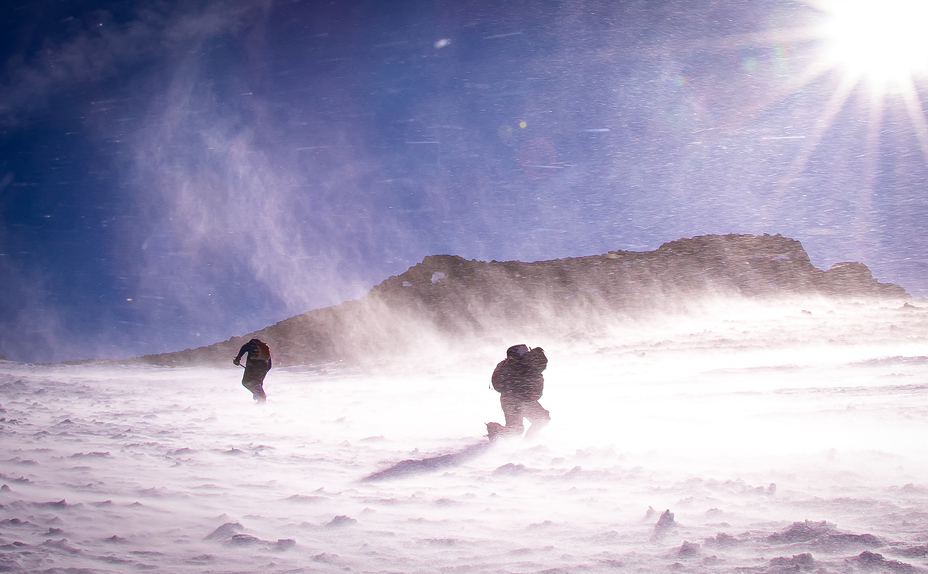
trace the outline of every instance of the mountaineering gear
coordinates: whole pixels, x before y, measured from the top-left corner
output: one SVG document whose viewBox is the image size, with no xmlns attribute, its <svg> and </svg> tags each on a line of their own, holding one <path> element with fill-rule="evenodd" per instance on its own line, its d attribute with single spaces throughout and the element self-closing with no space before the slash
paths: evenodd
<svg viewBox="0 0 928 574">
<path fill-rule="evenodd" d="M 527 439 L 534 436 L 545 426 L 550 422 L 550 412 L 543 408 L 537 400 L 531 401 L 526 401 L 511 395 L 503 394 L 500 398 L 501 405 L 505 419 L 505 427 L 510 433 L 521 435 L 524 428 L 523 423 L 523 418 L 528 419 L 531 425 L 526 435 Z"/>
<path fill-rule="evenodd" d="M 499 423 L 495 422 L 486 423 L 487 431 L 487 435 L 490 442 L 494 442 L 500 435 L 505 434 L 505 427 Z"/>
<path fill-rule="evenodd" d="M 241 347 L 240 351 L 233 361 L 235 363 L 240 362 L 241 357 L 247 353 L 247 362 L 256 361 L 263 361 L 268 363 L 268 369 L 271 369 L 271 355 L 270 350 L 267 344 L 257 338 L 253 338 Z"/>
<path fill-rule="evenodd" d="M 263 389 L 263 383 L 267 373 L 272 367 L 272 361 L 269 347 L 266 343 L 255 338 L 242 346 L 238 354 L 233 360 L 234 364 L 241 366 L 240 360 L 243 355 L 247 354 L 242 383 L 245 388 L 252 392 L 254 400 L 260 403 L 266 402 L 266 394 Z"/>
<path fill-rule="evenodd" d="M 505 426 L 495 423 L 487 423 L 488 438 L 492 441 L 501 436 L 521 436 L 524 429 L 523 418 L 527 418 L 532 425 L 525 437 L 533 436 L 550 421 L 550 414 L 538 402 L 543 393 L 544 379 L 542 374 L 547 364 L 547 358 L 542 348 L 538 347 L 531 349 L 525 344 L 511 346 L 507 351 L 507 358 L 499 363 L 492 374 L 491 381 L 493 388 L 501 393 L 500 402 L 505 418 Z"/>
</svg>

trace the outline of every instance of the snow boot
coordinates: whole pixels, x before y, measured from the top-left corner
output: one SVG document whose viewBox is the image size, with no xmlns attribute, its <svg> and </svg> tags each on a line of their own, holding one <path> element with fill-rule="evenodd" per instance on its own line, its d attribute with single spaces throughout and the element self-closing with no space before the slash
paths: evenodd
<svg viewBox="0 0 928 574">
<path fill-rule="evenodd" d="M 486 424 L 488 434 L 488 438 L 492 443 L 500 436 L 504 434 L 505 430 L 504 426 L 496 422 L 491 422 Z"/>
</svg>

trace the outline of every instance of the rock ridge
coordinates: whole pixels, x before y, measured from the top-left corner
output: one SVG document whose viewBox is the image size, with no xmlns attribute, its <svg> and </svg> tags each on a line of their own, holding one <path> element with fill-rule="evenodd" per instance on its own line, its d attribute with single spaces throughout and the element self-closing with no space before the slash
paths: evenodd
<svg viewBox="0 0 928 574">
<path fill-rule="evenodd" d="M 778 235 L 703 235 L 667 242 L 651 252 L 611 251 L 604 254 L 532 262 L 468 260 L 457 255 L 431 255 L 399 275 L 391 276 L 372 288 L 363 298 L 293 316 L 259 331 L 212 345 L 178 352 L 144 356 L 133 360 L 160 365 L 227 364 L 242 343 L 255 336 L 271 344 L 277 366 L 311 364 L 358 358 L 361 353 L 402 352 L 415 348 L 431 337 L 486 337 L 501 329 L 512 330 L 554 327 L 582 332 L 617 316 L 635 316 L 657 308 L 674 310 L 680 303 L 706 297 L 742 297 L 764 299 L 791 297 L 906 300 L 911 298 L 901 286 L 876 281 L 866 265 L 856 262 L 839 262 L 826 271 L 814 267 L 799 241 Z"/>
</svg>

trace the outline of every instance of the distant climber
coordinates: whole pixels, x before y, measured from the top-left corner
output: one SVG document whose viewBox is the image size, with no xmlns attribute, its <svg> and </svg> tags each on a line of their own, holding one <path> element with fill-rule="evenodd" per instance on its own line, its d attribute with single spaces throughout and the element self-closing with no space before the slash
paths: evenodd
<svg viewBox="0 0 928 574">
<path fill-rule="evenodd" d="M 495 422 L 487 423 L 488 437 L 492 442 L 501 436 L 521 436 L 524 430 L 523 418 L 529 419 L 531 426 L 526 434 L 526 438 L 536 435 L 550 420 L 550 414 L 538 402 L 543 393 L 544 378 L 541 372 L 545 370 L 548 360 L 541 346 L 531 349 L 526 345 L 520 344 L 509 347 L 507 357 L 496 366 L 491 379 L 493 388 L 500 393 L 500 402 L 505 418 L 505 426 Z"/>
<path fill-rule="evenodd" d="M 262 385 L 267 373 L 272 367 L 272 362 L 270 350 L 267 344 L 258 339 L 254 338 L 242 346 L 238 354 L 233 360 L 233 364 L 240 366 L 241 357 L 247 353 L 247 357 L 242 381 L 242 385 L 253 393 L 253 399 L 259 403 L 265 403 L 267 397 Z"/>
</svg>

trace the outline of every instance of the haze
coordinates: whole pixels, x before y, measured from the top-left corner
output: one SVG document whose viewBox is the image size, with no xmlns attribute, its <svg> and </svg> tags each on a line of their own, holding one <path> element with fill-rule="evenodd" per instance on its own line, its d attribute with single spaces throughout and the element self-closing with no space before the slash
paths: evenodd
<svg viewBox="0 0 928 574">
<path fill-rule="evenodd" d="M 918 572 L 928 566 L 922 520 L 927 502 L 923 440 L 926 430 L 926 308 L 810 301 L 767 304 L 732 301 L 684 316 L 654 315 L 639 323 L 617 324 L 611 338 L 565 341 L 553 336 L 524 342 L 544 346 L 551 360 L 542 404 L 552 412 L 552 421 L 537 441 L 486 442 L 484 422 L 500 419 L 498 395 L 489 388 L 489 374 L 505 348 L 471 348 L 383 364 L 372 371 L 337 365 L 272 370 L 267 380 L 268 404 L 258 408 L 239 384 L 240 369 L 1 365 L 0 565 L 7 571 L 170 572 L 427 572 L 676 571 L 695 572 L 871 571 Z M 675 517 L 667 528 L 657 528 L 659 515 L 668 509 Z M 377 475 L 407 460 L 403 474 Z"/>
<path fill-rule="evenodd" d="M 664 2 L 336 2 L 71 2 L 12 2 L 0 28 L 0 289 L 0 353 L 15 361 L 115 358 L 200 346 L 252 331 L 305 311 L 349 300 L 431 254 L 448 253 L 483 260 L 537 260 L 627 250 L 650 250 L 667 241 L 708 233 L 778 233 L 800 240 L 820 269 L 842 260 L 865 262 L 879 279 L 900 284 L 917 297 L 925 295 L 926 132 L 921 103 L 925 78 L 906 67 L 905 85 L 884 86 L 878 97 L 834 58 L 827 25 L 837 15 L 817 4 L 778 1 Z"/>
</svg>

